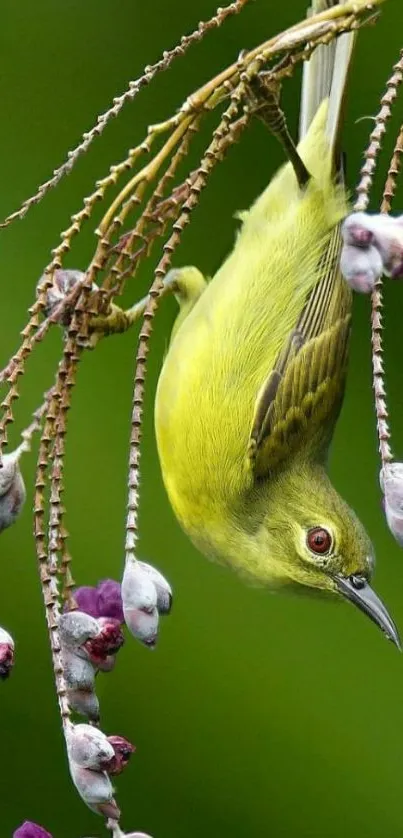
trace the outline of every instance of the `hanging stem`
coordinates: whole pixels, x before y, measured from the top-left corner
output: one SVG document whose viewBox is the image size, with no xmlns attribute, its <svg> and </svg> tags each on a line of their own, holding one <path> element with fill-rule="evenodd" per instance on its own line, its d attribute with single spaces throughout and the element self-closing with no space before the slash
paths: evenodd
<svg viewBox="0 0 403 838">
<path fill-rule="evenodd" d="M 140 90 L 148 85 L 159 72 L 168 70 L 175 59 L 184 55 L 193 43 L 201 41 L 208 31 L 220 27 L 228 17 L 239 13 L 250 0 L 236 0 L 226 7 L 217 9 L 216 14 L 207 21 L 200 22 L 197 28 L 190 35 L 182 37 L 180 43 L 170 50 L 164 52 L 163 57 L 153 65 L 148 65 L 139 79 L 130 82 L 126 92 L 114 98 L 112 106 L 104 113 L 97 118 L 97 122 L 90 131 L 83 134 L 82 142 L 67 154 L 67 160 L 53 172 L 53 177 L 40 186 L 35 194 L 30 198 L 23 202 L 19 210 L 11 214 L 0 224 L 0 228 L 5 227 L 17 219 L 22 219 L 33 205 L 39 203 L 48 191 L 56 186 L 65 174 L 70 173 L 73 167 L 81 155 L 86 152 L 95 138 L 101 135 L 108 122 L 117 117 L 126 102 L 133 101 Z"/>
<path fill-rule="evenodd" d="M 387 397 L 384 376 L 383 347 L 382 333 L 383 329 L 382 312 L 383 303 L 382 296 L 383 279 L 381 275 L 376 281 L 371 297 L 371 332 L 373 387 L 377 425 L 378 442 L 382 469 L 386 469 L 393 459 L 392 451 L 389 442 L 391 435 L 388 422 Z M 386 91 L 381 100 L 381 108 L 375 120 L 375 126 L 371 133 L 368 147 L 364 155 L 365 161 L 360 173 L 360 180 L 357 190 L 357 199 L 354 207 L 355 211 L 365 211 L 369 203 L 369 197 L 382 140 L 392 112 L 392 106 L 397 96 L 398 89 L 403 80 L 403 49 L 398 61 L 393 68 L 393 73 L 386 86 Z M 394 151 L 386 181 L 381 208 L 381 212 L 389 212 L 394 191 L 396 175 L 399 169 L 401 150 L 401 132 Z"/>
<path fill-rule="evenodd" d="M 201 162 L 196 179 L 191 188 L 189 197 L 182 207 L 181 214 L 173 226 L 173 232 L 163 247 L 163 255 L 155 271 L 155 278 L 150 290 L 139 338 L 134 379 L 134 387 L 129 456 L 128 499 L 128 508 L 126 525 L 125 562 L 136 561 L 135 552 L 138 535 L 137 523 L 139 499 L 140 469 L 140 447 L 146 366 L 153 320 L 163 288 L 164 279 L 171 262 L 172 255 L 180 241 L 183 230 L 190 220 L 190 214 L 197 204 L 201 193 L 214 166 L 219 161 L 219 152 L 223 139 L 230 129 L 231 121 L 236 117 L 240 102 L 245 93 L 245 84 L 241 82 L 232 93 L 230 105 L 225 112 L 219 125 L 214 132 L 213 138 Z"/>
<path fill-rule="evenodd" d="M 13 404 L 18 398 L 18 377 L 24 373 L 26 360 L 31 353 L 35 343 L 34 335 L 40 327 L 41 316 L 46 307 L 46 294 L 52 283 L 55 270 L 62 267 L 63 258 L 70 249 L 73 237 L 78 234 L 84 221 L 90 217 L 97 201 L 103 199 L 107 187 L 117 182 L 123 171 L 132 166 L 142 152 L 148 152 L 151 140 L 165 130 L 171 130 L 179 142 L 187 126 L 208 107 L 214 107 L 227 97 L 238 83 L 241 73 L 246 72 L 251 76 L 276 55 L 294 52 L 303 46 L 298 59 L 302 61 L 317 44 L 327 42 L 341 33 L 366 22 L 365 16 L 384 1 L 351 0 L 343 5 L 337 5 L 294 26 L 280 35 L 270 39 L 255 49 L 244 55 L 241 62 L 236 62 L 205 85 L 188 98 L 178 114 L 158 126 L 150 127 L 146 140 L 130 153 L 128 158 L 119 165 L 111 167 L 108 177 L 98 183 L 95 192 L 84 200 L 84 208 L 72 218 L 72 224 L 62 235 L 61 244 L 52 251 L 53 259 L 45 270 L 44 278 L 37 290 L 37 298 L 30 310 L 30 318 L 23 332 L 23 340 L 19 348 L 0 375 L 0 381 L 7 381 L 10 388 L 2 403 L 3 415 L 0 421 L 0 450 L 7 440 L 7 427 L 13 420 Z M 106 243 L 101 239 L 85 281 L 91 286 L 100 270 L 104 268 L 108 254 Z M 156 174 L 162 162 L 159 151 L 156 164 L 153 168 L 153 161 L 141 171 L 148 183 L 152 174 Z M 165 145 L 167 152 L 172 151 L 175 144 L 171 136 Z M 129 205 L 130 209 L 143 196 L 138 194 Z M 291 56 L 291 64 L 295 65 L 295 56 Z M 40 335 L 49 327 L 47 323 Z M 135 184 L 140 182 L 138 173 Z"/>
</svg>

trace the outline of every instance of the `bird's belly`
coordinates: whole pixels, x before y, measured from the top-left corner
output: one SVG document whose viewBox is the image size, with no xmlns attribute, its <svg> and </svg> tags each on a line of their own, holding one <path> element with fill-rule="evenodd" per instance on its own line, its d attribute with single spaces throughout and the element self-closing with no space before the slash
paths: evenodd
<svg viewBox="0 0 403 838">
<path fill-rule="evenodd" d="M 277 352 L 276 342 L 267 340 L 272 328 L 269 305 L 248 305 L 247 285 L 238 296 L 234 287 L 229 299 L 225 285 L 214 280 L 179 330 L 170 348 L 161 373 L 157 389 L 155 415 L 157 442 L 164 481 L 175 513 L 192 538 L 210 536 L 215 527 L 233 514 L 241 496 L 253 482 L 247 455 L 249 438 L 257 395 L 274 362 Z"/>
<path fill-rule="evenodd" d="M 258 222 L 248 234 L 240 236 L 233 252 L 208 286 L 175 335 L 164 363 L 157 390 L 155 418 L 157 442 L 164 480 L 173 508 L 185 529 L 211 529 L 220 518 L 231 516 L 241 496 L 251 488 L 253 479 L 248 460 L 248 445 L 257 397 L 298 319 L 309 292 L 317 280 L 317 259 L 327 234 L 325 222 L 306 239 L 306 217 L 312 199 L 307 192 L 295 208 L 278 223 L 268 224 L 265 219 Z"/>
</svg>

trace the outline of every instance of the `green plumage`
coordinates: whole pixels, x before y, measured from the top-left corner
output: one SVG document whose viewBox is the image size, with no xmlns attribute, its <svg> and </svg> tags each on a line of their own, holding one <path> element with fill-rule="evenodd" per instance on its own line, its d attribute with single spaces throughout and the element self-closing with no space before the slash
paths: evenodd
<svg viewBox="0 0 403 838">
<path fill-rule="evenodd" d="M 370 576 L 374 552 L 361 524 L 333 487 L 326 473 L 327 453 L 344 394 L 351 312 L 351 294 L 339 271 L 340 223 L 348 211 L 345 190 L 335 179 L 334 152 L 340 108 L 351 49 L 350 41 L 340 43 L 343 61 L 324 62 L 340 87 L 332 88 L 331 100 L 313 108 L 314 96 L 304 97 L 310 112 L 316 113 L 303 139 L 297 149 L 312 177 L 302 190 L 289 163 L 281 169 L 249 211 L 241 214 L 242 226 L 231 254 L 204 290 L 199 272 L 185 267 L 179 274 L 187 315 L 176 328 L 158 383 L 155 417 L 158 448 L 164 480 L 172 506 L 185 531 L 203 553 L 233 567 L 256 582 L 273 585 L 297 583 L 334 592 L 336 574 Z M 325 527 L 332 543 L 325 555 L 315 555 L 310 548 L 308 535 L 313 527 Z M 197 290 L 193 306 L 184 290 L 196 280 Z M 312 82 L 312 67 L 306 77 Z"/>
</svg>

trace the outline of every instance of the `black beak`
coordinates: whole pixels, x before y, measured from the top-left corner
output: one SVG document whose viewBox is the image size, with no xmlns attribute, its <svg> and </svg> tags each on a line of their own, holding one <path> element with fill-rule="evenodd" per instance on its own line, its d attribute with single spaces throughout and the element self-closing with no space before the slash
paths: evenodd
<svg viewBox="0 0 403 838">
<path fill-rule="evenodd" d="M 385 606 L 373 590 L 367 581 L 363 576 L 353 575 L 345 577 L 337 573 L 334 577 L 338 590 L 344 597 L 354 604 L 367 615 L 374 622 L 379 626 L 389 640 L 391 640 L 398 648 L 401 652 L 402 649 L 398 631 Z"/>
</svg>

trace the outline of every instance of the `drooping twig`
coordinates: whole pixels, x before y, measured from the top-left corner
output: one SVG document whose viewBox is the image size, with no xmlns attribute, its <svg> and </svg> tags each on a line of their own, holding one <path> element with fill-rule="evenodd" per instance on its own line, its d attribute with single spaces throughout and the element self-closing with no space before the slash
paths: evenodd
<svg viewBox="0 0 403 838">
<path fill-rule="evenodd" d="M 229 16 L 239 13 L 250 0 L 236 0 L 226 7 L 217 9 L 216 14 L 207 21 L 200 22 L 197 28 L 190 35 L 182 37 L 180 43 L 172 49 L 164 52 L 163 57 L 153 65 L 148 65 L 139 79 L 130 82 L 128 87 L 124 93 L 114 98 L 112 106 L 104 113 L 99 116 L 95 125 L 89 132 L 84 133 L 80 144 L 67 154 L 67 160 L 53 172 L 53 176 L 39 187 L 36 193 L 30 198 L 23 202 L 19 210 L 11 214 L 0 224 L 0 228 L 7 226 L 16 219 L 22 219 L 33 205 L 39 203 L 49 190 L 53 188 L 59 183 L 63 176 L 70 172 L 80 156 L 87 151 L 94 139 L 101 135 L 108 122 L 117 117 L 125 104 L 133 100 L 142 88 L 146 87 L 159 72 L 167 70 L 176 58 L 184 55 L 192 44 L 201 40 L 212 29 L 220 27 Z"/>
<path fill-rule="evenodd" d="M 84 208 L 73 217 L 71 226 L 62 234 L 61 244 L 54 249 L 52 262 L 46 267 L 43 281 L 38 288 L 36 301 L 30 310 L 31 317 L 23 331 L 23 340 L 19 348 L 0 375 L 0 381 L 7 381 L 9 389 L 3 400 L 3 415 L 0 421 L 0 450 L 7 438 L 7 425 L 13 421 L 13 405 L 18 397 L 18 379 L 24 372 L 26 359 L 32 351 L 37 331 L 41 329 L 41 316 L 46 307 L 46 294 L 52 283 L 54 272 L 61 267 L 64 255 L 69 251 L 73 237 L 77 235 L 84 221 L 89 218 L 97 201 L 103 199 L 108 186 L 114 184 L 127 168 L 133 166 L 140 154 L 149 152 L 151 142 L 165 131 L 172 131 L 165 145 L 167 156 L 171 153 L 186 131 L 187 127 L 208 108 L 217 106 L 237 84 L 241 73 L 252 69 L 258 57 L 260 64 L 266 63 L 279 54 L 291 53 L 291 64 L 295 64 L 295 51 L 302 48 L 299 59 L 303 59 L 316 44 L 326 42 L 345 31 L 366 22 L 366 16 L 384 0 L 346 2 L 346 4 L 335 6 L 291 28 L 281 35 L 271 39 L 242 57 L 242 61 L 232 65 L 190 96 L 177 114 L 159 125 L 150 127 L 146 138 L 122 163 L 112 167 L 107 178 L 98 182 L 95 192 L 84 200 Z M 104 242 L 102 230 L 102 235 L 98 246 L 96 258 L 91 263 L 88 280 L 90 285 L 106 265 L 110 241 Z M 151 164 L 151 169 L 146 167 L 136 175 L 135 188 L 144 178 L 148 183 L 156 174 L 163 161 L 158 152 Z"/>
<path fill-rule="evenodd" d="M 371 297 L 371 332 L 373 385 L 379 449 L 381 459 L 382 469 L 386 469 L 393 459 L 392 452 L 389 441 L 391 436 L 388 421 L 388 414 L 384 373 L 382 332 L 383 328 L 382 313 L 382 288 L 383 280 L 381 275 L 376 281 Z M 364 155 L 365 161 L 360 173 L 360 180 L 357 190 L 357 199 L 354 207 L 356 211 L 366 211 L 369 201 L 369 196 L 382 139 L 386 131 L 387 123 L 391 116 L 393 104 L 397 96 L 399 88 L 403 80 L 403 49 L 398 62 L 394 65 L 392 75 L 386 84 L 386 91 L 381 100 L 381 108 L 375 119 L 375 125 L 370 137 L 370 142 Z M 384 190 L 381 212 L 389 213 L 395 186 L 395 179 L 399 170 L 402 144 L 402 132 L 400 132 L 388 172 Z"/>
<path fill-rule="evenodd" d="M 70 725 L 70 711 L 67 696 L 66 686 L 63 673 L 63 665 L 58 627 L 59 616 L 60 612 L 58 598 L 57 568 L 50 566 L 46 536 L 46 473 L 48 468 L 50 450 L 54 433 L 54 418 L 49 408 L 49 401 L 44 400 L 47 407 L 45 423 L 40 441 L 35 484 L 34 511 L 34 526 L 35 540 L 39 569 L 39 574 L 49 634 L 52 659 L 56 688 L 63 728 L 66 733 Z"/>
<path fill-rule="evenodd" d="M 191 188 L 189 197 L 183 205 L 181 213 L 174 225 L 172 234 L 163 246 L 163 255 L 155 270 L 155 279 L 150 289 L 139 337 L 134 378 L 133 407 L 132 413 L 129 455 L 128 495 L 125 548 L 126 562 L 134 561 L 138 534 L 137 520 L 138 514 L 140 475 L 140 446 L 146 366 L 153 320 L 163 286 L 163 281 L 171 262 L 172 255 L 179 243 L 184 229 L 190 219 L 190 214 L 197 204 L 201 193 L 214 166 L 218 162 L 220 144 L 230 129 L 231 122 L 235 119 L 245 91 L 244 83 L 240 82 L 232 92 L 230 104 L 223 116 L 219 126 L 214 131 L 213 139 L 205 153 L 197 172 L 197 176 Z"/>
</svg>

